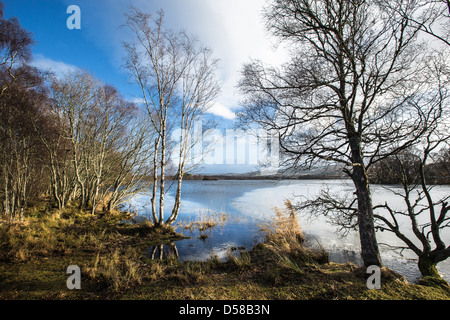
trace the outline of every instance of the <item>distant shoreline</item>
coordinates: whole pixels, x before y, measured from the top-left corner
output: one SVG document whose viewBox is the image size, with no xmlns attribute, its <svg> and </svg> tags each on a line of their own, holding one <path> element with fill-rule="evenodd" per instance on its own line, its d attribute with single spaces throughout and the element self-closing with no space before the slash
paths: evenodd
<svg viewBox="0 0 450 320">
<path fill-rule="evenodd" d="M 210 175 L 187 175 L 183 177 L 183 181 L 216 181 L 227 180 L 229 181 L 234 180 L 238 181 L 249 180 L 272 180 L 276 181 L 289 180 L 351 180 L 349 177 L 341 175 L 334 175 L 330 174 L 328 175 L 312 174 L 294 175 L 290 176 L 286 175 L 246 175 L 236 174 Z M 369 183 L 372 185 L 386 185 L 390 186 L 401 185 L 398 183 L 378 183 L 373 181 Z M 430 185 L 450 185 L 445 183 L 430 183 Z M 171 176 L 166 178 L 169 180 L 176 180 L 176 176 Z"/>
<path fill-rule="evenodd" d="M 345 177 L 336 175 L 320 175 L 309 174 L 305 175 L 294 175 L 290 176 L 270 175 L 188 175 L 182 178 L 184 180 L 212 181 L 225 180 L 326 180 L 349 179 Z"/>
</svg>

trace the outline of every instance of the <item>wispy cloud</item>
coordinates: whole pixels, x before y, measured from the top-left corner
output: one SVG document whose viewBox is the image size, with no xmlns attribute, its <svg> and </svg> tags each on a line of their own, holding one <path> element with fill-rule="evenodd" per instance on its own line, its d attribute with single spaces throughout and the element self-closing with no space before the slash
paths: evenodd
<svg viewBox="0 0 450 320">
<path fill-rule="evenodd" d="M 137 105 L 140 105 L 145 104 L 145 100 L 142 98 L 135 97 L 133 98 L 128 99 L 128 101 Z"/>
<path fill-rule="evenodd" d="M 212 49 L 215 57 L 220 60 L 220 68 L 217 75 L 222 85 L 221 95 L 217 99 L 218 103 L 212 108 L 212 112 L 227 119 L 233 119 L 235 109 L 239 107 L 239 97 L 236 89 L 243 63 L 248 62 L 250 58 L 259 59 L 273 65 L 277 65 L 284 60 L 285 55 L 283 51 L 277 49 L 273 40 L 265 30 L 262 12 L 265 0 L 217 0 L 213 1 L 209 0 L 151 0 L 108 1 L 104 0 L 95 1 L 85 0 L 78 0 L 84 16 L 83 32 L 87 32 L 91 41 L 108 52 L 113 61 L 112 65 L 117 65 L 120 72 L 125 72 L 120 67 L 124 54 L 122 42 L 130 39 L 127 29 L 118 27 L 125 23 L 124 13 L 132 6 L 154 13 L 161 8 L 165 11 L 166 27 L 176 30 L 185 30 L 189 33 L 196 34 L 201 42 Z M 71 3 L 71 0 L 63 0 L 67 3 Z"/>
<path fill-rule="evenodd" d="M 228 119 L 234 119 L 235 115 L 233 111 L 239 107 L 239 96 L 236 86 L 241 76 L 240 72 L 244 64 L 251 59 L 259 59 L 269 64 L 277 66 L 286 60 L 286 52 L 281 48 L 277 48 L 275 40 L 266 30 L 262 13 L 265 2 L 264 0 L 218 0 L 214 1 L 204 0 L 189 0 L 157 1 L 151 4 L 146 0 L 134 0 L 136 6 L 154 12 L 158 9 L 157 4 L 166 11 L 166 22 L 170 28 L 177 30 L 184 29 L 189 33 L 196 34 L 202 42 L 213 50 L 214 56 L 220 60 L 219 69 L 217 74 L 222 84 L 221 95 L 217 98 L 218 103 L 212 110 L 216 111 L 218 115 L 224 116 Z"/>
<path fill-rule="evenodd" d="M 52 72 L 56 77 L 61 77 L 68 73 L 76 72 L 79 68 L 73 65 L 60 61 L 56 61 L 46 57 L 41 54 L 36 54 L 31 64 L 31 65 L 44 71 Z"/>
</svg>

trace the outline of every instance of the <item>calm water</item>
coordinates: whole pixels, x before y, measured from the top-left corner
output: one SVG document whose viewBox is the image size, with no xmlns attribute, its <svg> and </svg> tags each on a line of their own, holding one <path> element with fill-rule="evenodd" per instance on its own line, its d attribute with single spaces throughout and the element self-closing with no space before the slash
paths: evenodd
<svg viewBox="0 0 450 320">
<path fill-rule="evenodd" d="M 249 249 L 263 238 L 259 226 L 274 216 L 274 207 L 283 208 L 285 199 L 298 200 L 302 197 L 312 198 L 319 193 L 322 188 L 326 188 L 341 195 L 355 191 L 350 180 L 289 180 L 279 181 L 265 180 L 261 181 L 245 180 L 223 180 L 221 181 L 183 181 L 182 206 L 178 222 L 182 224 L 198 220 L 203 216 L 223 214 L 226 218 L 223 223 L 207 231 L 199 232 L 197 228 L 191 231 L 178 226 L 176 230 L 192 238 L 178 241 L 172 246 L 165 246 L 163 255 L 171 254 L 175 247 L 180 260 L 206 260 L 213 254 L 225 259 L 232 248 Z M 331 260 L 335 262 L 350 261 L 361 265 L 359 237 L 356 232 L 351 232 L 343 238 L 337 232 L 337 228 L 333 226 L 322 217 L 311 219 L 305 216 L 299 216 L 299 222 L 312 243 L 320 243 L 329 253 Z M 380 247 L 384 265 L 402 274 L 411 282 L 416 281 L 420 275 L 413 253 L 404 251 L 402 256 L 385 246 Z M 395 207 L 402 208 L 402 202 L 393 192 L 381 186 L 372 186 L 373 200 L 374 204 L 387 202 Z M 131 203 L 141 216 L 150 216 L 150 196 L 140 195 L 133 199 Z M 386 231 L 377 233 L 378 242 L 394 245 L 403 245 L 395 235 Z M 450 281 L 450 261 L 444 261 L 437 266 L 445 280 Z M 444 196 L 450 192 L 450 186 L 438 186 L 433 191 L 436 196 Z M 166 202 L 167 216 L 173 202 L 173 198 L 169 191 Z M 450 243 L 450 231 L 442 235 L 445 242 Z M 409 226 L 410 222 L 404 220 L 404 225 Z M 153 254 L 150 247 L 149 255 Z"/>
</svg>

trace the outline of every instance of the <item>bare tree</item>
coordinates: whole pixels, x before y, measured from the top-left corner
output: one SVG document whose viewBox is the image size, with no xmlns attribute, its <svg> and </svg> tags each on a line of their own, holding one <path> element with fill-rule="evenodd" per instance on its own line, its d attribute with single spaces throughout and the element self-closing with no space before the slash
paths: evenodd
<svg viewBox="0 0 450 320">
<path fill-rule="evenodd" d="M 37 69 L 26 64 L 31 58 L 32 36 L 21 27 L 17 19 L 3 19 L 3 3 L 0 3 L 0 208 L 3 216 L 10 219 L 23 218 L 29 200 L 33 197 L 37 198 L 50 193 L 59 209 L 63 209 L 70 200 L 77 200 L 81 209 L 90 209 L 93 214 L 102 204 L 104 210 L 110 211 L 115 209 L 130 197 L 148 186 L 146 182 L 151 173 L 147 162 L 151 155 L 152 131 L 142 120 L 135 105 L 125 100 L 115 88 L 102 83 L 86 72 L 78 71 L 61 79 L 49 79 Z"/>
<path fill-rule="evenodd" d="M 402 210 L 394 207 L 388 203 L 377 205 L 373 208 L 376 212 L 375 217 L 377 222 L 376 227 L 378 230 L 391 232 L 404 242 L 404 246 L 396 246 L 388 245 L 394 249 L 411 250 L 418 256 L 418 267 L 423 277 L 429 276 L 441 278 L 435 266 L 450 257 L 450 246 L 446 246 L 442 238 L 445 230 L 450 227 L 449 222 L 450 218 L 448 214 L 450 210 L 448 202 L 450 196 L 436 199 L 432 191 L 433 186 L 428 185 L 425 176 L 425 172 L 424 168 L 430 156 L 430 153 L 437 144 L 430 144 L 424 148 L 422 157 L 420 159 L 420 169 L 418 179 L 411 182 L 406 178 L 407 167 L 404 165 L 399 173 L 403 178 L 401 184 L 403 193 L 397 192 L 395 193 L 403 199 L 406 209 Z M 410 228 L 404 227 L 404 217 L 410 220 Z M 400 159 L 399 163 L 404 164 Z"/>
<path fill-rule="evenodd" d="M 104 209 L 110 211 L 114 209 L 129 197 L 146 187 L 145 180 L 150 174 L 147 163 L 151 154 L 150 150 L 152 144 L 147 137 L 152 137 L 148 126 L 138 119 L 138 111 L 134 104 L 126 101 L 115 88 L 103 84 L 88 73 L 83 71 L 79 71 L 62 79 L 55 79 L 52 86 L 52 115 L 59 127 L 60 132 L 57 140 L 50 141 L 42 139 L 51 155 L 52 188 L 59 205 L 63 207 L 69 190 L 73 199 L 78 198 L 80 208 L 90 208 L 93 215 L 102 200 Z M 66 146 L 66 152 L 60 152 L 61 144 Z M 66 188 L 66 183 L 73 183 Z"/>
<path fill-rule="evenodd" d="M 210 50 L 200 45 L 195 37 L 191 36 L 184 32 L 174 32 L 165 28 L 164 23 L 164 13 L 160 10 L 156 17 L 133 8 L 127 16 L 127 25 L 135 38 L 135 42 L 128 42 L 124 43 L 127 55 L 125 64 L 133 79 L 141 89 L 149 120 L 157 134 L 154 145 L 152 202 L 152 216 L 156 225 L 173 224 L 177 218 L 180 206 L 182 177 L 186 171 L 189 151 L 193 147 L 189 132 L 192 128 L 195 120 L 199 119 L 209 107 L 218 92 L 218 85 L 214 78 L 217 61 L 212 59 Z M 169 144 L 170 130 L 181 129 L 176 167 L 176 175 L 177 187 L 175 203 L 169 218 L 165 221 L 164 214 L 164 200 L 166 191 L 166 177 L 170 151 Z M 159 183 L 159 210 L 156 204 Z"/>
<path fill-rule="evenodd" d="M 43 87 L 38 83 L 42 80 L 38 73 L 33 86 L 28 77 L 26 85 L 23 78 L 17 78 L 2 95 L 0 99 L 0 172 L 2 176 L 0 196 L 4 214 L 12 220 L 18 217 L 23 218 L 32 188 L 36 188 L 39 177 L 35 175 L 37 167 L 41 164 L 39 152 L 41 145 L 35 134 L 35 128 L 39 128 L 43 131 L 47 130 L 40 114 L 42 106 L 46 104 L 47 96 Z"/>
<path fill-rule="evenodd" d="M 0 176 L 0 194 L 2 213 L 11 220 L 19 216 L 22 220 L 32 188 L 36 189 L 38 180 L 37 169 L 39 158 L 38 151 L 40 147 L 39 142 L 35 137 L 35 127 L 43 127 L 42 111 L 47 102 L 47 95 L 42 74 L 35 68 L 31 67 L 26 64 L 31 58 L 31 46 L 33 42 L 30 33 L 23 29 L 16 18 L 3 19 L 3 3 L 0 3 Z"/>
<path fill-rule="evenodd" d="M 3 3 L 0 3 L 0 55 L 1 81 L 0 95 L 2 95 L 8 87 L 16 81 L 22 74 L 26 72 L 28 68 L 26 66 L 22 68 L 20 66 L 27 62 L 31 59 L 31 47 L 34 43 L 30 33 L 22 28 L 17 18 L 3 19 Z"/>
<path fill-rule="evenodd" d="M 181 202 L 181 194 L 182 180 L 185 174 L 191 171 L 202 162 L 203 156 L 193 155 L 195 159 L 191 159 L 191 153 L 195 147 L 203 148 L 202 141 L 204 132 L 199 132 L 193 133 L 195 122 L 199 121 L 209 107 L 211 103 L 216 97 L 219 91 L 219 87 L 214 78 L 215 67 L 217 60 L 212 59 L 212 52 L 206 48 L 201 48 L 196 52 L 192 52 L 193 56 L 192 61 L 185 71 L 181 79 L 180 106 L 178 125 L 180 136 L 179 140 L 175 149 L 179 153 L 175 159 L 178 164 L 177 168 L 176 177 L 177 184 L 176 188 L 175 203 L 170 216 L 167 220 L 167 223 L 171 224 L 175 222 L 179 213 Z"/>
<path fill-rule="evenodd" d="M 403 6 L 396 5 L 393 1 L 381 0 L 382 4 L 409 21 L 409 27 L 414 28 L 418 30 L 426 35 L 438 40 L 443 44 L 450 46 L 450 34 L 448 31 L 450 27 L 450 0 L 418 0 L 410 3 L 416 8 L 412 11 L 405 10 Z"/>
<path fill-rule="evenodd" d="M 383 184 L 384 188 L 392 192 L 403 205 L 399 207 L 399 202 L 386 202 L 374 205 L 375 230 L 392 232 L 403 242 L 404 246 L 386 244 L 389 248 L 413 251 L 418 257 L 418 267 L 424 277 L 429 276 L 441 278 L 435 266 L 450 256 L 450 246 L 445 246 L 444 232 L 450 226 L 448 214 L 450 210 L 448 195 L 440 196 L 433 192 L 435 181 L 439 181 L 435 174 L 446 175 L 446 170 L 442 166 L 442 155 L 448 148 L 450 140 L 449 127 L 449 70 L 441 61 L 431 60 L 429 66 L 436 81 L 431 81 L 437 85 L 423 92 L 431 106 L 432 113 L 428 118 L 426 132 L 409 148 L 392 155 L 375 165 L 376 173 L 388 176 L 387 182 L 397 183 L 393 186 Z M 309 207 L 330 218 L 330 221 L 338 227 L 340 232 L 344 234 L 350 230 L 357 228 L 358 209 L 351 194 L 333 193 L 329 190 L 323 190 L 318 198 L 302 204 L 297 209 Z M 401 185 L 400 191 L 396 186 Z M 383 183 L 387 181 L 383 176 Z M 377 166 L 381 164 L 382 168 Z"/>
<path fill-rule="evenodd" d="M 365 265 L 381 265 L 374 225 L 372 197 L 369 184 L 368 169 L 374 164 L 409 147 L 423 135 L 433 115 L 433 98 L 418 94 L 435 84 L 423 84 L 428 77 L 426 63 L 429 54 L 417 41 L 417 29 L 409 27 L 409 19 L 376 1 L 340 1 L 274 0 L 266 7 L 265 16 L 268 29 L 282 41 L 290 44 L 291 61 L 278 68 L 269 68 L 259 61 L 254 61 L 244 66 L 242 79 L 239 86 L 246 99 L 241 119 L 244 123 L 257 123 L 278 133 L 281 150 L 291 160 L 290 164 L 296 168 L 329 162 L 341 164 L 345 172 L 352 180 L 356 189 L 357 224 L 360 236 L 362 256 Z M 407 13 L 415 9 L 408 1 L 395 2 Z"/>
<path fill-rule="evenodd" d="M 152 158 L 152 146 L 154 134 L 150 125 L 144 121 L 145 117 L 142 113 L 136 113 L 135 119 L 130 123 L 126 134 L 121 137 L 119 141 L 116 142 L 118 146 L 113 154 L 110 155 L 106 164 L 109 172 L 108 177 L 108 183 L 109 189 L 104 189 L 111 193 L 102 197 L 107 199 L 106 204 L 105 211 L 109 212 L 118 207 L 135 195 L 145 191 L 149 188 L 149 179 L 153 173 L 150 162 Z"/>
<path fill-rule="evenodd" d="M 61 118 L 63 138 L 70 143 L 71 158 L 70 160 L 73 166 L 74 178 L 77 184 L 73 189 L 74 194 L 80 193 L 79 202 L 80 208 L 85 208 L 89 200 L 89 186 L 92 175 L 92 168 L 90 158 L 91 149 L 89 145 L 90 141 L 93 124 L 89 125 L 89 121 L 94 121 L 89 116 L 90 111 L 95 102 L 95 98 L 96 80 L 86 72 L 78 72 L 67 76 L 61 80 L 55 79 L 52 85 L 52 96 L 54 115 Z"/>
<path fill-rule="evenodd" d="M 424 277 L 429 276 L 441 278 L 435 266 L 450 257 L 450 246 L 446 246 L 443 237 L 444 233 L 450 226 L 450 207 L 449 202 L 450 196 L 439 197 L 432 193 L 434 186 L 427 182 L 429 166 L 426 165 L 431 162 L 436 162 L 439 152 L 442 148 L 446 149 L 450 141 L 449 114 L 448 110 L 450 90 L 448 86 L 450 82 L 450 73 L 448 69 L 439 65 L 434 73 L 439 80 L 440 85 L 432 92 L 428 92 L 429 95 L 437 95 L 434 119 L 428 125 L 427 132 L 415 148 L 420 148 L 420 152 L 415 158 L 415 177 L 411 178 L 409 171 L 408 159 L 397 157 L 397 163 L 399 167 L 397 174 L 402 186 L 402 192 L 395 192 L 403 199 L 405 210 L 400 210 L 388 203 L 375 206 L 377 223 L 376 229 L 391 231 L 406 245 L 398 248 L 412 250 L 418 257 L 418 267 Z M 404 217 L 410 221 L 410 227 L 406 228 L 401 222 Z"/>
<path fill-rule="evenodd" d="M 48 157 L 43 162 L 43 166 L 47 168 L 50 178 L 50 191 L 54 201 L 57 205 L 59 210 L 62 210 L 75 192 L 76 178 L 73 170 L 72 159 L 72 150 L 70 141 L 66 138 L 64 129 L 66 125 L 63 118 L 58 114 L 58 110 L 53 108 L 55 104 L 50 102 L 48 110 L 46 110 L 47 127 L 51 128 L 50 132 L 43 131 L 36 127 L 36 134 L 39 138 L 43 146 L 42 151 Z"/>
</svg>

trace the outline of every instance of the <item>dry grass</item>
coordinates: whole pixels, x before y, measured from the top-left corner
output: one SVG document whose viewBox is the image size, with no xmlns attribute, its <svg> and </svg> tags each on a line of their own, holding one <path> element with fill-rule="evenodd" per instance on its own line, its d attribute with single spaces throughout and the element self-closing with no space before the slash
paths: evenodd
<svg viewBox="0 0 450 320">
<path fill-rule="evenodd" d="M 145 258 L 148 247 L 174 242 L 179 237 L 169 228 L 155 228 L 150 224 L 121 224 L 123 217 L 95 217 L 91 215 L 80 216 L 76 211 L 41 215 L 27 219 L 24 223 L 0 223 L 0 299 L 178 299 L 227 299 L 231 300 L 276 299 L 450 299 L 449 293 L 441 288 L 406 284 L 395 276 L 386 277 L 383 272 L 382 290 L 367 290 L 365 272 L 353 265 L 326 263 L 326 254 L 319 250 L 311 250 L 305 243 L 305 236 L 297 222 L 295 209 L 290 202 L 286 202 L 284 209 L 277 209 L 274 219 L 262 227 L 267 233 L 265 242 L 248 251 L 235 255 L 230 254 L 230 261 L 222 262 L 216 257 L 204 262 L 181 262 L 174 259 L 152 261 Z M 80 265 L 82 272 L 82 289 L 69 291 L 66 287 L 67 276 L 64 271 L 70 263 Z"/>
<path fill-rule="evenodd" d="M 229 251 L 228 256 L 228 260 L 235 266 L 239 269 L 243 269 L 252 265 L 252 260 L 251 255 L 247 252 L 241 252 L 237 255 Z"/>
<path fill-rule="evenodd" d="M 77 243 L 72 243 L 75 239 L 72 234 L 63 234 L 54 232 L 55 229 L 60 227 L 61 223 L 66 223 L 56 219 L 53 215 L 41 220 L 29 219 L 22 223 L 2 223 L 0 230 L 0 243 L 1 247 L 9 249 L 2 251 L 3 258 L 11 259 L 16 262 L 23 262 L 37 256 L 46 256 L 61 253 L 66 253 L 70 251 L 70 247 L 78 245 L 78 241 L 85 241 L 77 237 Z"/>
<path fill-rule="evenodd" d="M 102 255 L 98 253 L 92 265 L 88 265 L 83 268 L 89 278 L 106 284 L 107 288 L 117 293 L 142 283 L 143 275 L 140 268 L 141 264 L 137 262 L 139 260 L 134 251 L 123 251 L 117 248 L 107 255 Z"/>
<path fill-rule="evenodd" d="M 279 236 L 285 239 L 289 242 L 295 243 L 300 242 L 300 243 L 305 240 L 305 236 L 298 222 L 297 213 L 291 201 L 289 200 L 285 200 L 285 209 L 275 208 L 275 216 L 269 223 L 266 227 L 266 231 L 270 237 Z"/>
<path fill-rule="evenodd" d="M 290 200 L 285 200 L 285 209 L 275 208 L 275 217 L 265 224 L 261 225 L 261 230 L 266 233 L 266 239 L 263 245 L 268 249 L 273 252 L 278 259 L 280 266 L 300 272 L 301 268 L 300 266 L 306 264 L 325 263 L 329 261 L 328 256 L 324 249 L 312 249 L 305 245 L 305 236 L 298 222 L 296 210 Z"/>
<path fill-rule="evenodd" d="M 211 212 L 211 211 L 202 209 L 197 215 L 197 219 L 193 221 L 192 220 L 188 221 L 179 222 L 178 225 L 181 229 L 192 231 L 197 229 L 201 232 L 211 229 L 217 226 L 222 226 L 223 228 L 224 223 L 228 220 L 228 216 L 224 213 Z"/>
</svg>

